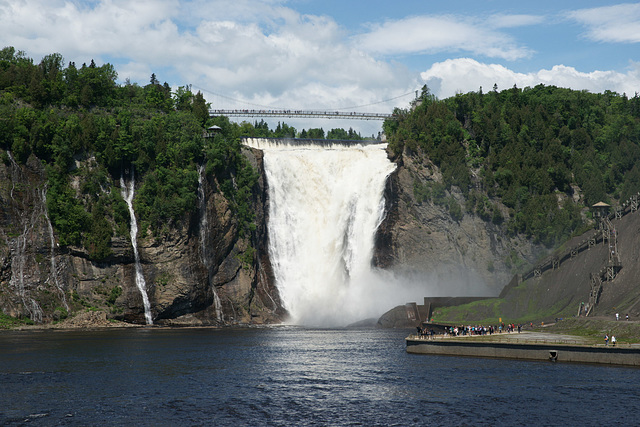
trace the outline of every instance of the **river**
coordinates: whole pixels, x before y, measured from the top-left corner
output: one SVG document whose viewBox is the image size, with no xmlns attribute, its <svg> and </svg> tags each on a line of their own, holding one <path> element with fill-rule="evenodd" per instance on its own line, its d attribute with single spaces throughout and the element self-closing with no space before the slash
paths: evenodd
<svg viewBox="0 0 640 427">
<path fill-rule="evenodd" d="M 414 425 L 527 425 L 636 425 L 640 401 L 640 370 L 635 368 L 522 361 L 411 355 L 405 352 L 404 338 L 412 330 L 340 329 L 313 329 L 283 326 L 264 328 L 218 329 L 172 329 L 156 327 L 83 331 L 4 331 L 0 333 L 0 425 L 245 425 L 256 426 L 327 425 L 399 426 Z"/>
</svg>

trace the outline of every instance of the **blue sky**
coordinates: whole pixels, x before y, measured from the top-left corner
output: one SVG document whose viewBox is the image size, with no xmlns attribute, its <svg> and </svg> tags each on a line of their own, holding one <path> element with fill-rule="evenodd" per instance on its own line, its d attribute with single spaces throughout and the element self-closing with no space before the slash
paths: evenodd
<svg viewBox="0 0 640 427">
<path fill-rule="evenodd" d="M 113 0 L 0 0 L 0 45 L 17 47 L 37 62 L 46 54 L 60 52 L 67 61 L 113 63 L 122 82 L 127 78 L 144 86 L 152 72 L 174 87 L 190 84 L 202 91 L 215 108 L 251 108 L 257 106 L 296 109 L 335 109 L 372 104 L 359 110 L 388 111 L 395 106 L 405 107 L 412 98 L 409 94 L 426 83 L 440 99 L 495 84 L 500 88 L 533 86 L 540 83 L 596 92 L 611 90 L 631 96 L 640 89 L 640 2 L 582 1 L 427 0 L 391 1 L 369 0 Z M 335 123 L 323 127 L 349 127 L 355 123 Z M 361 124 L 364 133 L 380 124 Z M 299 128 L 310 124 L 293 124 Z"/>
</svg>

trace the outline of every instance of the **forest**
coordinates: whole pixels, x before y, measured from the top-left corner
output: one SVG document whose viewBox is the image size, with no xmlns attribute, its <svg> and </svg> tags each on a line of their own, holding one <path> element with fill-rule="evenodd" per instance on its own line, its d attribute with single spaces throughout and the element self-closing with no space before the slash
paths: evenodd
<svg viewBox="0 0 640 427">
<path fill-rule="evenodd" d="M 161 84 L 154 73 L 144 87 L 128 81 L 118 85 L 116 71 L 111 64 L 97 65 L 93 60 L 78 67 L 73 61 L 65 65 L 62 55 L 56 53 L 45 56 L 38 64 L 13 47 L 5 47 L 0 53 L 0 160 L 6 165 L 27 163 L 31 156 L 41 162 L 46 172 L 47 209 L 61 246 L 83 246 L 93 260 L 103 260 L 111 255 L 111 240 L 114 235 L 127 235 L 130 215 L 119 190 L 121 178 L 136 180 L 135 212 L 141 224 L 140 231 L 151 230 L 156 238 L 195 213 L 200 165 L 205 165 L 208 176 L 214 176 L 219 189 L 229 201 L 238 221 L 240 235 L 248 234 L 254 229 L 251 194 L 257 181 L 257 173 L 241 153 L 240 136 L 362 139 L 354 130 L 333 129 L 325 134 L 323 129 L 297 130 L 283 123 L 271 131 L 266 122 L 233 123 L 224 117 L 209 117 L 209 106 L 200 92 L 193 94 L 188 84 L 173 90 L 167 83 Z M 204 138 L 205 127 L 216 125 L 223 129 L 211 138 Z M 80 182 L 79 188 L 73 188 L 72 181 Z"/>
<path fill-rule="evenodd" d="M 425 85 L 410 109 L 398 109 L 394 111 L 395 120 L 387 120 L 384 125 L 391 153 L 396 156 L 404 153 L 439 167 L 443 177 L 442 182 L 414 180 L 414 194 L 419 201 L 431 200 L 448 206 L 453 217 L 459 219 L 464 212 L 472 213 L 502 226 L 511 234 L 521 233 L 550 248 L 583 229 L 586 223 L 580 213 L 599 201 L 614 205 L 625 201 L 640 190 L 640 98 L 636 92 L 632 98 L 609 91 L 599 94 L 542 85 L 522 89 L 515 87 L 500 91 L 496 84 L 490 92 L 472 92 L 441 100 L 436 99 Z M 465 204 L 461 206 L 445 194 L 455 186 L 464 194 Z"/>
</svg>

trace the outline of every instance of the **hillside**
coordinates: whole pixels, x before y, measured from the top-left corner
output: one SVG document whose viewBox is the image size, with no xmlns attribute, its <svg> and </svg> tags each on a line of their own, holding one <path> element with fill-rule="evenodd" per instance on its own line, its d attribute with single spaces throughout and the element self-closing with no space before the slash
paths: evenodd
<svg viewBox="0 0 640 427">
<path fill-rule="evenodd" d="M 385 268 L 407 271 L 425 283 L 425 297 L 462 296 L 497 296 L 513 277 L 527 272 L 557 251 L 562 252 L 591 236 L 594 223 L 591 205 L 603 200 L 615 207 L 622 205 L 640 189 L 638 161 L 640 157 L 640 99 L 637 94 L 632 98 L 610 92 L 596 94 L 540 85 L 532 88 L 462 94 L 442 101 L 432 97 L 426 87 L 410 109 L 394 111 L 398 120 L 385 122 L 390 154 L 399 167 L 389 181 L 387 194 L 388 214 L 380 228 L 375 263 Z M 600 244 L 563 263 L 561 268 L 545 272 L 540 278 L 530 278 L 513 289 L 502 299 L 491 299 L 435 313 L 436 319 L 457 321 L 506 318 L 524 320 L 547 319 L 575 315 L 581 303 L 588 302 L 591 289 L 590 273 L 598 273 L 607 261 L 608 248 Z M 637 216 L 635 212 L 613 222 L 620 237 L 619 250 L 623 267 L 613 283 L 605 283 L 599 303 L 592 315 L 609 315 L 614 307 L 636 313 L 640 287 L 635 283 L 637 259 Z"/>
<path fill-rule="evenodd" d="M 152 75 L 148 85 L 116 84 L 116 72 L 110 64 L 63 65 L 61 54 L 47 55 L 38 65 L 11 46 L 0 50 L 0 309 L 5 316 L 25 322 L 45 323 L 61 320 L 86 310 L 106 312 L 109 319 L 143 324 L 145 320 L 138 270 L 140 266 L 155 323 L 205 325 L 278 322 L 286 315 L 273 283 L 266 247 L 265 183 L 261 173 L 262 153 L 241 148 L 239 135 L 258 131 L 248 123 L 244 130 L 224 118 L 210 119 L 202 93 L 192 93 L 187 85 L 175 91 Z M 131 211 L 137 216 L 139 261 L 134 254 L 130 232 L 132 228 Z M 125 201 L 125 187 L 135 192 L 130 212 Z M 205 135 L 205 128 L 214 124 L 220 127 L 218 133 Z"/>
<path fill-rule="evenodd" d="M 384 125 L 391 154 L 400 165 L 407 165 L 413 181 L 412 188 L 416 204 L 427 202 L 444 207 L 453 220 L 459 220 L 469 213 L 501 227 L 509 236 L 522 235 L 549 248 L 559 245 L 582 228 L 589 219 L 582 214 L 593 204 L 603 201 L 613 205 L 620 204 L 640 189 L 640 95 L 632 98 L 611 92 L 596 94 L 540 85 L 533 88 L 497 90 L 484 94 L 473 92 L 442 100 L 433 99 L 425 85 L 422 95 L 408 110 L 395 109 L 396 120 L 387 120 Z"/>
<path fill-rule="evenodd" d="M 593 309 L 589 313 L 589 318 L 615 319 L 615 313 L 619 313 L 622 320 L 628 314 L 633 321 L 640 319 L 640 286 L 636 279 L 640 273 L 640 265 L 638 261 L 640 218 L 640 213 L 636 211 L 611 221 L 617 235 L 617 249 L 620 261 L 620 268 L 613 279 L 605 279 L 596 301 L 590 298 L 592 290 L 592 275 L 597 275 L 609 265 L 609 255 L 612 245 L 610 241 L 599 240 L 596 244 L 580 251 L 576 250 L 557 266 L 542 272 L 540 276 L 531 275 L 525 280 L 510 288 L 506 288 L 500 298 L 493 298 L 453 307 L 435 309 L 432 316 L 436 321 L 449 322 L 496 322 L 500 317 L 506 322 L 552 322 L 559 318 L 563 318 L 584 317 L 584 305 L 594 304 Z M 567 242 L 550 257 L 561 257 L 595 236 L 599 236 L 602 232 L 592 230 Z"/>
</svg>

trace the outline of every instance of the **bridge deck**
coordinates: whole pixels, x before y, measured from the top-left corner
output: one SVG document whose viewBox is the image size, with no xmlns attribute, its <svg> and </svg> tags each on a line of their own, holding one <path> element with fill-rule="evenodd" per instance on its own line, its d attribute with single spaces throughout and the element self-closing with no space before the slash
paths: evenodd
<svg viewBox="0 0 640 427">
<path fill-rule="evenodd" d="M 246 109 L 228 110 L 208 110 L 211 117 L 219 116 L 240 117 L 277 117 L 300 118 L 317 118 L 340 119 L 365 120 L 383 120 L 393 118 L 393 114 L 377 113 L 347 112 L 333 111 L 318 111 L 296 110 L 250 110 Z"/>
</svg>

